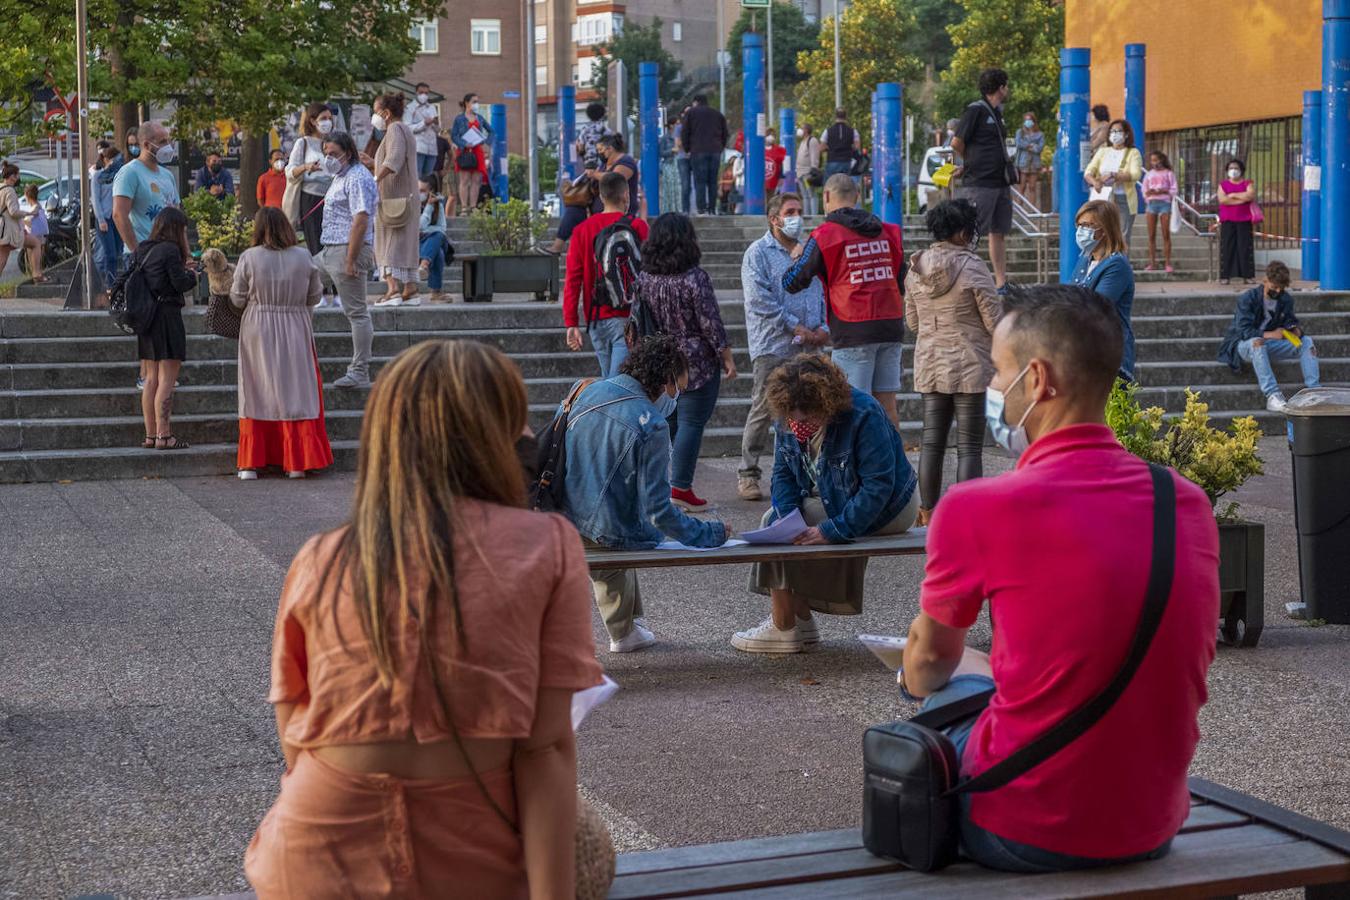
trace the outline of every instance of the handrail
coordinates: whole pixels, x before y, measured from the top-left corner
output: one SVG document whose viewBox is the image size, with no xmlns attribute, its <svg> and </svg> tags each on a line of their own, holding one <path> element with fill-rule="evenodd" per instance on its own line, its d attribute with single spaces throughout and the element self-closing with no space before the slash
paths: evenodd
<svg viewBox="0 0 1350 900">
<path fill-rule="evenodd" d="M 1013 226 L 1020 233 L 1034 242 L 1037 255 L 1037 277 L 1043 284 L 1047 279 L 1049 256 L 1049 241 L 1055 234 L 1050 223 L 1055 214 L 1042 212 L 1013 186 L 1010 190 L 1010 197 L 1013 210 Z"/>
<path fill-rule="evenodd" d="M 1202 223 L 1210 220 L 1217 225 L 1219 218 L 1216 214 L 1208 213 L 1202 213 L 1178 196 L 1174 199 L 1181 214 L 1179 220 L 1180 224 L 1196 236 L 1206 239 L 1206 244 L 1208 251 L 1208 277 L 1212 282 L 1216 277 L 1216 269 L 1214 255 L 1215 238 L 1217 234 L 1208 227 L 1203 230 L 1186 218 L 1187 213 Z"/>
</svg>

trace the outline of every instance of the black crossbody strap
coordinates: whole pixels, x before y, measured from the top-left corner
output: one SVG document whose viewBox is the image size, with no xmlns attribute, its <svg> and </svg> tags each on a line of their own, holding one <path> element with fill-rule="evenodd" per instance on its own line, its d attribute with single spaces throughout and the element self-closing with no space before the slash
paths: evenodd
<svg viewBox="0 0 1350 900">
<path fill-rule="evenodd" d="M 958 784 L 948 794 L 988 791 L 1001 787 L 1048 759 L 1085 733 L 1107 713 L 1123 693 L 1142 663 L 1160 625 L 1172 587 L 1176 558 L 1176 495 L 1171 473 L 1166 467 L 1150 465 L 1154 497 L 1153 536 L 1152 558 L 1144 607 L 1125 661 L 1104 690 L 1032 742 L 976 776 Z"/>
</svg>

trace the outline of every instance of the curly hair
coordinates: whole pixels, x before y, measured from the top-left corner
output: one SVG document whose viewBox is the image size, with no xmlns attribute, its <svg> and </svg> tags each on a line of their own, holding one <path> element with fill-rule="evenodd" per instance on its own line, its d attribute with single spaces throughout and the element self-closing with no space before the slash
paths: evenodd
<svg viewBox="0 0 1350 900">
<path fill-rule="evenodd" d="M 629 375 L 638 381 L 649 398 L 654 398 L 669 384 L 688 372 L 689 365 L 688 360 L 675 337 L 670 335 L 655 335 L 644 338 L 633 347 L 620 369 L 621 374 Z"/>
<path fill-rule="evenodd" d="M 978 234 L 978 214 L 974 205 L 966 198 L 943 202 L 930 208 L 926 215 L 926 224 L 935 241 L 949 241 L 964 234 L 968 238 Z"/>
<path fill-rule="evenodd" d="M 780 366 L 769 375 L 765 389 L 768 405 L 775 418 L 786 420 L 793 411 L 829 422 L 852 407 L 851 388 L 843 371 L 831 361 L 822 355 L 808 353 L 799 355 Z"/>
<path fill-rule="evenodd" d="M 642 248 L 642 267 L 644 272 L 663 275 L 679 275 L 699 265 L 701 258 L 701 252 L 693 223 L 689 217 L 680 213 L 671 212 L 661 214 L 651 223 L 649 235 Z"/>
</svg>

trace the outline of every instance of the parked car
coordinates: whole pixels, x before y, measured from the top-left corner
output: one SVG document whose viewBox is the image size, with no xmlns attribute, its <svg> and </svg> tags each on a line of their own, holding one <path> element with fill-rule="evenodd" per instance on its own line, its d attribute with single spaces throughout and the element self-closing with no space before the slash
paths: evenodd
<svg viewBox="0 0 1350 900">
<path fill-rule="evenodd" d="M 70 177 L 62 175 L 59 179 L 45 179 L 40 185 L 38 191 L 39 201 L 46 204 L 48 200 L 57 196 L 58 183 L 60 186 L 60 196 L 65 199 L 72 196 L 80 197 L 82 192 L 83 179 Z"/>
<path fill-rule="evenodd" d="M 941 189 L 933 181 L 933 175 L 942 165 L 953 161 L 953 150 L 948 146 L 935 146 L 927 149 L 920 167 L 917 188 L 919 213 L 925 213 L 927 208 L 942 199 Z M 1009 160 L 1014 159 L 1016 152 L 1015 141 L 1008 139 L 1005 147 Z"/>
</svg>

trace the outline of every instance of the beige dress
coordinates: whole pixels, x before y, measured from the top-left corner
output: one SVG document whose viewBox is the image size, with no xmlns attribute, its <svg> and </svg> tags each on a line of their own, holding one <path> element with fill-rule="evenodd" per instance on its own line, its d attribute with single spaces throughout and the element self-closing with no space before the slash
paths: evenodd
<svg viewBox="0 0 1350 900">
<path fill-rule="evenodd" d="M 409 126 L 401 122 L 395 122 L 389 127 L 374 156 L 374 170 L 378 183 L 378 194 L 380 201 L 406 197 L 413 211 L 407 224 L 398 228 L 391 228 L 383 224 L 377 214 L 375 222 L 375 260 L 382 276 L 391 276 L 400 281 L 416 282 L 419 257 L 418 187 L 415 138 Z M 386 167 L 394 172 L 380 180 L 379 176 Z"/>
<path fill-rule="evenodd" d="M 0 189 L 0 246 L 9 246 L 15 248 L 21 248 L 24 243 L 24 230 L 22 222 L 22 209 L 15 188 L 4 184 Z"/>
<path fill-rule="evenodd" d="M 279 251 L 257 246 L 243 252 L 236 266 L 231 294 L 233 304 L 244 309 L 240 332 L 238 377 L 240 418 L 280 421 L 318 418 L 319 402 L 310 307 L 316 306 L 323 291 L 319 273 L 307 249 L 298 246 Z"/>
<path fill-rule="evenodd" d="M 961 394 L 984 393 L 994 372 L 991 356 L 992 332 L 1003 312 L 990 269 L 974 251 L 943 241 L 913 255 L 905 283 L 905 325 L 916 334 L 913 368 L 915 390 L 921 393 Z"/>
</svg>

